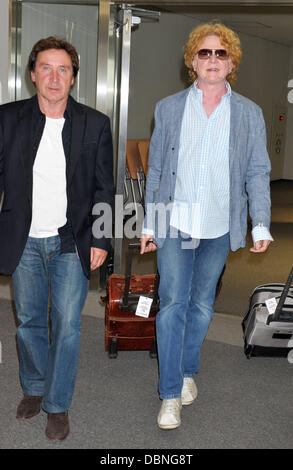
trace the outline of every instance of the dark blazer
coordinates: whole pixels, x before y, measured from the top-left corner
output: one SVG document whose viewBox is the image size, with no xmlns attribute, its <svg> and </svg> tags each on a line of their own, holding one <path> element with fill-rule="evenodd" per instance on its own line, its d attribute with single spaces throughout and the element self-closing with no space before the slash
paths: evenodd
<svg viewBox="0 0 293 470">
<path fill-rule="evenodd" d="M 106 203 L 113 207 L 114 197 L 113 172 L 113 156 L 112 139 L 109 118 L 100 112 L 76 102 L 73 98 L 69 97 L 71 112 L 71 137 L 69 157 L 66 166 L 68 209 L 74 239 L 85 275 L 90 278 L 90 246 L 109 250 L 110 244 L 110 238 L 94 238 L 92 232 L 93 219 L 92 210 L 94 205 L 101 202 Z M 13 273 L 19 262 L 27 240 L 31 223 L 32 213 L 32 199 L 33 165 L 37 151 L 33 115 L 33 111 L 36 106 L 37 100 L 36 96 L 30 99 L 14 102 L 0 106 L 0 198 L 4 190 L 2 209 L 0 215 L 0 273 L 5 274 Z"/>
</svg>

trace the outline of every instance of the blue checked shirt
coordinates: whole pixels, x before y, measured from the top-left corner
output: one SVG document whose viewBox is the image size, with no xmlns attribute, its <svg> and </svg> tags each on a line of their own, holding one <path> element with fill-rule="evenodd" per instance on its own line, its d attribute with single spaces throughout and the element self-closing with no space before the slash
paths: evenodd
<svg viewBox="0 0 293 470">
<path fill-rule="evenodd" d="M 231 89 L 229 83 L 226 82 L 227 92 L 222 98 L 219 104 L 208 119 L 202 101 L 202 91 L 195 86 L 191 88 L 186 102 L 181 130 L 174 203 L 172 210 L 170 225 L 196 239 L 205 238 L 209 239 L 220 237 L 229 231 L 229 145 L 230 123 L 230 103 Z M 266 227 L 255 227 L 252 233 L 254 241 L 272 238 Z"/>
</svg>

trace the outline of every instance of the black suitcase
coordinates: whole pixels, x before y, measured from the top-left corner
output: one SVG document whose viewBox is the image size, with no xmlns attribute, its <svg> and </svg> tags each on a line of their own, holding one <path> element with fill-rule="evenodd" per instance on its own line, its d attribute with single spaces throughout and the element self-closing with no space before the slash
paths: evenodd
<svg viewBox="0 0 293 470">
<path fill-rule="evenodd" d="M 244 339 L 244 352 L 249 359 L 252 356 L 287 356 L 293 347 L 293 286 L 291 285 L 293 280 L 293 267 L 285 284 L 266 284 L 259 286 L 253 291 L 250 302 L 249 309 L 242 322 L 243 335 Z M 266 302 L 271 299 L 276 299 L 277 305 L 274 313 L 270 311 L 269 306 Z"/>
</svg>

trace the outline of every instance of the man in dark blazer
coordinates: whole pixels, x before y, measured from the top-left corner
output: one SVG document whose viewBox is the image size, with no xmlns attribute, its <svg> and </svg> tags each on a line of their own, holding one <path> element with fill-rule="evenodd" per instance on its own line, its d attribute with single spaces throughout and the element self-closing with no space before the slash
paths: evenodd
<svg viewBox="0 0 293 470">
<path fill-rule="evenodd" d="M 18 320 L 17 340 L 20 364 L 20 377 L 24 395 L 17 409 L 17 418 L 30 418 L 38 414 L 41 408 L 49 415 L 45 435 L 50 439 L 63 440 L 69 433 L 68 410 L 72 399 L 77 368 L 82 309 L 86 298 L 90 272 L 103 264 L 110 246 L 109 234 L 93 232 L 92 227 L 97 217 L 92 215 L 94 206 L 101 203 L 108 204 L 112 209 L 114 200 L 112 140 L 108 116 L 76 102 L 69 94 L 79 69 L 78 55 L 72 45 L 56 37 L 39 40 L 33 48 L 29 58 L 29 70 L 37 92 L 31 99 L 11 103 L 0 106 L 0 194 L 3 198 L 0 216 L 0 273 L 12 275 L 15 302 Z M 49 342 L 48 315 L 49 298 L 51 330 Z"/>
</svg>

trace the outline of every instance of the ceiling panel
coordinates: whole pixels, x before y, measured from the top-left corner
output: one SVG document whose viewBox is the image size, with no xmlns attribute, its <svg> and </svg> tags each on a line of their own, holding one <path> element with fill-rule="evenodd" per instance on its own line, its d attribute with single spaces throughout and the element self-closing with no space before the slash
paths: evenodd
<svg viewBox="0 0 293 470">
<path fill-rule="evenodd" d="M 191 2 L 186 1 L 182 2 L 178 5 L 174 2 L 161 0 L 161 1 L 149 3 L 135 1 L 134 5 L 148 9 L 156 9 L 161 11 L 170 12 L 191 17 L 202 22 L 218 19 L 236 32 L 243 33 L 269 40 L 288 46 L 293 46 L 293 1 L 290 2 L 291 6 L 286 5 L 277 7 L 270 5 L 266 2 L 266 6 L 259 4 L 262 2 L 253 2 L 258 4 L 253 6 L 247 1 L 245 6 L 240 4 L 241 2 L 228 6 L 217 1 L 217 5 L 207 5 L 208 1 L 204 2 Z M 206 3 L 200 6 L 199 3 Z"/>
</svg>

